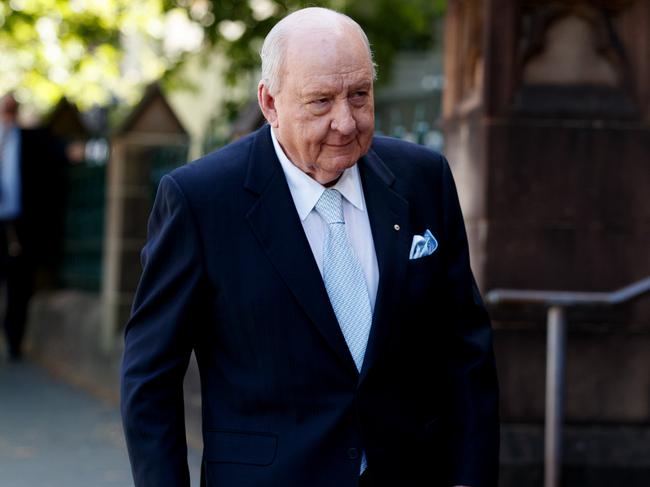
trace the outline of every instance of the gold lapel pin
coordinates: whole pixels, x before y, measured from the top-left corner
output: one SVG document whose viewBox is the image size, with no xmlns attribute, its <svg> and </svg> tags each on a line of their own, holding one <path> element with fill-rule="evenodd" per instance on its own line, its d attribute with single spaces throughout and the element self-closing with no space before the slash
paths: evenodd
<svg viewBox="0 0 650 487">
<path fill-rule="evenodd" d="M 394 227 L 395 230 L 398 231 L 400 230 L 400 226 L 399 224 L 395 224 Z"/>
</svg>

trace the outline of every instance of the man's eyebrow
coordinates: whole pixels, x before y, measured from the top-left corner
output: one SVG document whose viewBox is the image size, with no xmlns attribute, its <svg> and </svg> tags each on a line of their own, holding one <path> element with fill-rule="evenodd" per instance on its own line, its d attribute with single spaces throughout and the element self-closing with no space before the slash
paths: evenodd
<svg viewBox="0 0 650 487">
<path fill-rule="evenodd" d="M 369 81 L 364 81 L 351 85 L 351 89 L 352 91 L 360 89 L 370 89 L 371 85 L 373 84 Z"/>
<path fill-rule="evenodd" d="M 329 90 L 320 88 L 320 89 L 307 90 L 302 94 L 303 98 L 308 98 L 327 97 L 331 96 L 333 92 L 333 90 Z"/>
<path fill-rule="evenodd" d="M 314 89 L 308 89 L 302 93 L 302 98 L 318 98 L 322 97 L 324 98 L 332 96 L 336 91 L 335 89 L 319 88 Z M 367 81 L 363 81 L 358 83 L 350 85 L 349 92 L 361 90 L 368 90 L 372 87 L 372 83 Z"/>
</svg>

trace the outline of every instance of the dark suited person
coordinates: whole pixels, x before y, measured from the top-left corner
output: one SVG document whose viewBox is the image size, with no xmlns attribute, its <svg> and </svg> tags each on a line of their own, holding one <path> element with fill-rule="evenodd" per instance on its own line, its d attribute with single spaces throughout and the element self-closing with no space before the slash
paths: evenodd
<svg viewBox="0 0 650 487">
<path fill-rule="evenodd" d="M 4 280 L 6 285 L 6 307 L 4 327 L 9 359 L 15 361 L 21 358 L 28 304 L 33 292 L 37 268 L 42 265 L 53 265 L 56 256 L 59 239 L 62 192 L 61 166 L 66 161 L 63 149 L 44 130 L 20 128 L 17 123 L 19 105 L 10 93 L 0 99 L 0 280 Z"/>
<path fill-rule="evenodd" d="M 262 52 L 262 76 L 257 95 L 268 126 L 162 179 L 149 224 L 149 238 L 142 255 L 144 269 L 126 332 L 122 384 L 122 413 L 136 487 L 188 486 L 182 383 L 190 355 L 194 349 L 201 375 L 204 442 L 202 484 L 219 487 L 486 486 L 496 486 L 498 457 L 497 387 L 489 320 L 470 270 L 466 234 L 450 169 L 442 156 L 419 146 L 388 138 L 373 138 L 374 117 L 373 92 L 374 69 L 368 42 L 360 27 L 346 16 L 324 9 L 308 8 L 286 17 L 267 35 Z"/>
</svg>

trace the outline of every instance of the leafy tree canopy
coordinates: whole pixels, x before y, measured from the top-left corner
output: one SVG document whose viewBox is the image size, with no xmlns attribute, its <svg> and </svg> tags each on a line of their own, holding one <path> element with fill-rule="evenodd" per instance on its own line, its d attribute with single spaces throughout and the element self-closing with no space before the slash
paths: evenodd
<svg viewBox="0 0 650 487">
<path fill-rule="evenodd" d="M 298 0 L 1 0 L 0 8 L 0 92 L 14 90 L 20 99 L 45 111 L 63 95 L 85 108 L 95 105 L 106 105 L 115 99 L 131 103 L 136 102 L 143 86 L 174 72 L 189 53 L 220 51 L 230 61 L 225 79 L 234 84 L 242 75 L 258 68 L 258 53 L 264 36 L 277 21 L 288 13 L 301 7 L 317 5 L 333 8 L 351 15 L 367 32 L 380 68 L 380 79 L 386 77 L 394 53 L 400 49 L 422 49 L 431 47 L 433 21 L 444 12 L 444 0 L 376 0 L 369 2 L 346 0 L 305 1 Z"/>
</svg>

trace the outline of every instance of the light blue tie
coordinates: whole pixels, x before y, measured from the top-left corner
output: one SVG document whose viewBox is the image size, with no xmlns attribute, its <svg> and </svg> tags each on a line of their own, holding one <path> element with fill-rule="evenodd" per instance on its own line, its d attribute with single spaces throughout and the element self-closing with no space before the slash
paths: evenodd
<svg viewBox="0 0 650 487">
<path fill-rule="evenodd" d="M 359 261 L 355 255 L 347 236 L 343 214 L 341 193 L 334 189 L 326 189 L 314 207 L 327 224 L 328 231 L 325 240 L 323 255 L 323 278 L 327 292 L 341 330 L 359 372 L 362 366 L 372 322 L 372 314 L 366 281 Z M 360 475 L 367 468 L 367 462 L 365 452 L 362 452 Z"/>
<path fill-rule="evenodd" d="M 372 315 L 366 281 L 360 264 L 349 242 L 346 231 L 342 207 L 342 197 L 340 192 L 334 189 L 326 189 L 314 207 L 327 224 L 328 231 L 325 240 L 323 255 L 323 278 L 328 295 L 344 337 L 359 372 L 362 366 L 372 321 Z"/>
</svg>

